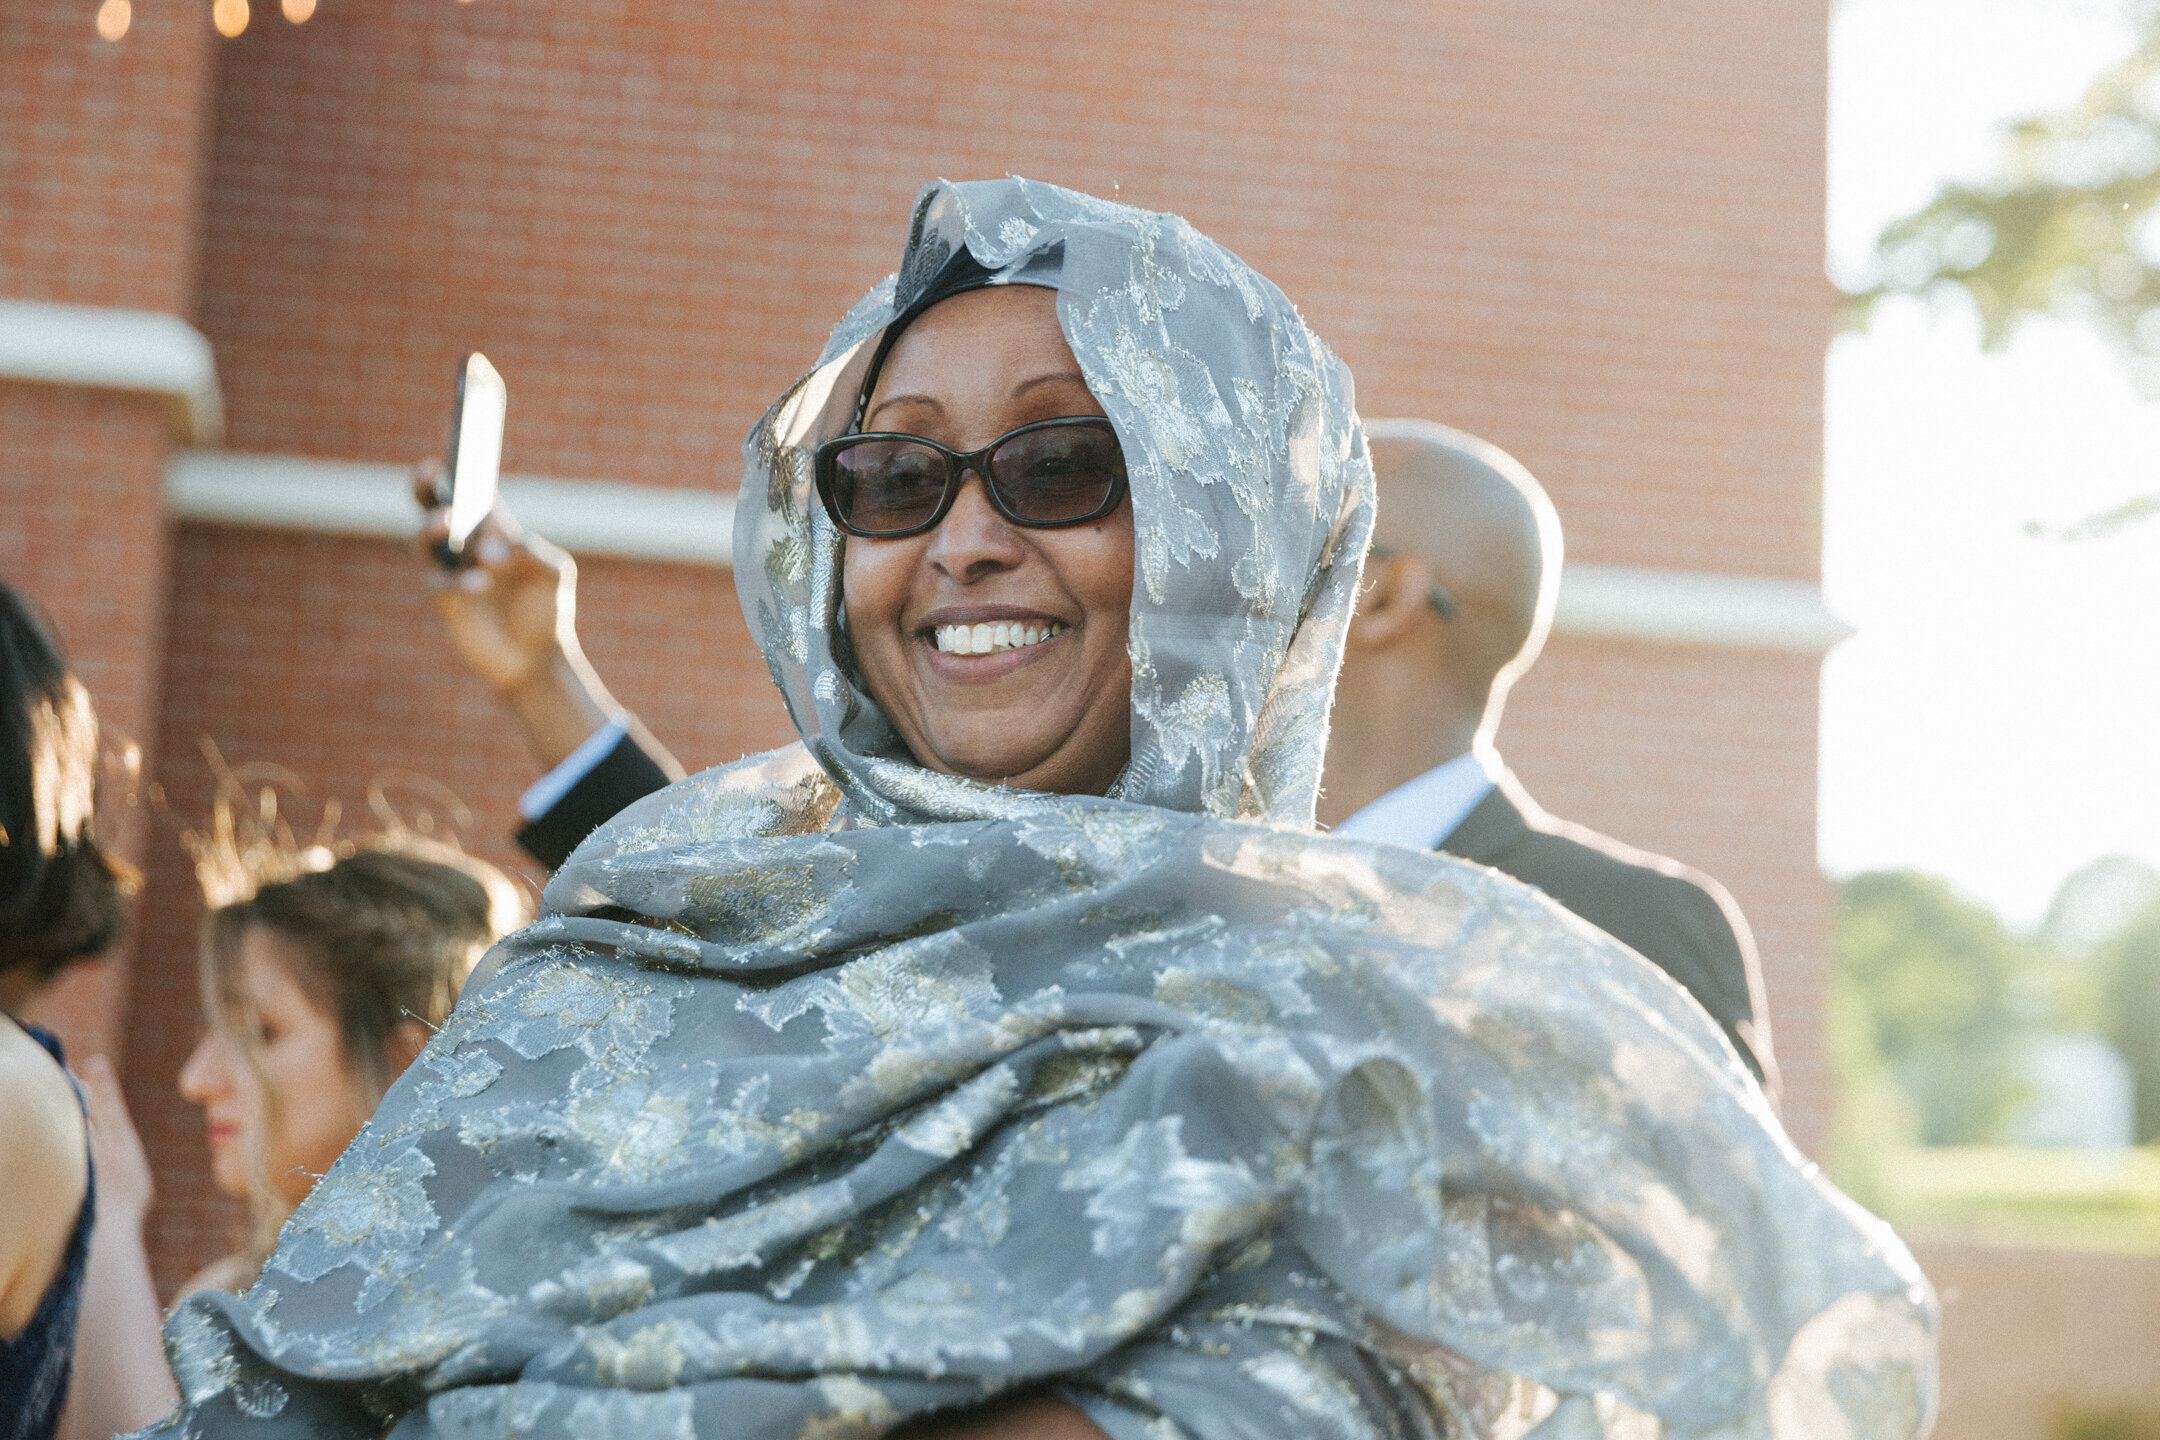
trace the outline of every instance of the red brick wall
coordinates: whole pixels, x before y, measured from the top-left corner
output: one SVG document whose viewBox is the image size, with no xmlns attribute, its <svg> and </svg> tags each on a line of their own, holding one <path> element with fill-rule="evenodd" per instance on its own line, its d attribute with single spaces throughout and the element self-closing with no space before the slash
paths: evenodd
<svg viewBox="0 0 2160 1440">
<path fill-rule="evenodd" d="M 912 194 L 927 179 L 1027 174 L 1182 212 L 1279 282 L 1353 365 L 1367 413 L 1435 415 L 1489 437 L 1523 458 L 1554 492 L 1582 559 L 1813 576 L 1826 312 L 1822 259 L 1825 0 L 1474 0 L 1470 3 L 989 3 L 584 4 L 346 0 L 301 27 L 260 23 L 228 48 L 220 94 L 203 319 L 225 366 L 235 448 L 376 459 L 419 455 L 441 444 L 445 382 L 461 349 L 484 345 L 514 387 L 506 464 L 525 471 L 685 485 L 733 484 L 739 438 L 861 290 L 893 266 Z"/>
<path fill-rule="evenodd" d="M 216 57 L 207 6 L 146 0 L 137 6 L 131 32 L 121 44 L 100 41 L 91 21 L 96 6 L 40 0 L 0 0 L 0 182 L 0 296 L 143 308 L 191 315 L 196 286 L 201 168 L 207 132 L 205 98 L 214 81 Z"/>
<path fill-rule="evenodd" d="M 0 296 L 191 313 L 198 253 L 199 195 L 213 59 L 206 7 L 145 4 L 131 45 L 110 45 L 97 38 L 88 6 L 0 1 Z M 0 576 L 48 612 L 108 726 L 147 745 L 154 740 L 166 581 L 161 475 L 169 440 L 166 406 L 151 397 L 0 381 Z M 131 941 L 109 958 L 72 972 L 36 1009 L 81 1054 L 121 1046 Z M 142 856 L 140 813 L 118 803 L 106 808 L 107 836 L 124 855 Z"/>
</svg>

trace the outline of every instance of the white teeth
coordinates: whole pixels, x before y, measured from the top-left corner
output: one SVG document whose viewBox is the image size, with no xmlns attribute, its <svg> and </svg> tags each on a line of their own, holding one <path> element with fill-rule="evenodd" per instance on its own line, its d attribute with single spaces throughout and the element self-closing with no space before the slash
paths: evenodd
<svg viewBox="0 0 2160 1440">
<path fill-rule="evenodd" d="M 1061 632 L 1068 627 L 1058 622 L 1040 625 L 1000 622 L 971 625 L 952 625 L 936 627 L 935 644 L 941 652 L 962 655 L 983 655 L 1036 644 Z"/>
</svg>

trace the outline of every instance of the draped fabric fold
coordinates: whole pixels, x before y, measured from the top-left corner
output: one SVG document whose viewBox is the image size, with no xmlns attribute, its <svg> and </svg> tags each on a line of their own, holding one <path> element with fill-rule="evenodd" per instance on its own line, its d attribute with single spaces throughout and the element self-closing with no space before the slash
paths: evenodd
<svg viewBox="0 0 2160 1440">
<path fill-rule="evenodd" d="M 1509 879 L 1446 857 L 1324 838 L 1310 828 L 1327 708 L 1373 502 L 1348 374 L 1271 285 L 1183 222 L 1016 179 L 925 190 L 897 276 L 870 293 L 748 439 L 735 568 L 744 607 L 804 742 L 685 780 L 611 821 L 554 878 L 540 922 L 504 942 L 426 1051 L 290 1223 L 254 1291 L 189 1301 L 167 1330 L 186 1401 L 160 1434 L 874 1437 L 908 1416 L 1050 1384 L 1118 1440 L 1264 1436 L 1917 1438 L 1933 1413 L 1934 1299 L 1903 1246 L 1798 1156 L 1712 1020 L 1650 964 Z M 846 426 L 874 337 L 962 255 L 1001 282 L 1055 285 L 1064 334 L 1125 447 L 1136 525 L 1132 760 L 1109 797 L 1033 795 L 928 772 L 912 762 L 853 670 L 840 599 L 843 550 L 810 490 L 808 449 Z"/>
</svg>

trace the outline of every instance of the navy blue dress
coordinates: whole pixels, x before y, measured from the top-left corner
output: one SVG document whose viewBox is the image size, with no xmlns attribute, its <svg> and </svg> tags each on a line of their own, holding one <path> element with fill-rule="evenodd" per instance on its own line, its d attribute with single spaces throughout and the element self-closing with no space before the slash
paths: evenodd
<svg viewBox="0 0 2160 1440">
<path fill-rule="evenodd" d="M 73 1347 L 94 1212 L 94 1176 L 90 1176 L 62 1266 L 47 1289 L 27 1327 L 13 1340 L 0 1339 L 0 1440 L 50 1440 L 67 1396 Z M 15 1021 L 64 1065 L 60 1040 L 38 1027 Z"/>
</svg>

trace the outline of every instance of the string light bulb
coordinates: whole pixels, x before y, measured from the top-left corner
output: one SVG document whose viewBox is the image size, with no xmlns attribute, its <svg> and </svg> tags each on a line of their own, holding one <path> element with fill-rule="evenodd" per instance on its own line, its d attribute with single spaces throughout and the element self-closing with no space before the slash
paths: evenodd
<svg viewBox="0 0 2160 1440">
<path fill-rule="evenodd" d="M 130 0 L 103 0 L 96 13 L 95 22 L 98 35 L 107 42 L 117 42 L 125 36 L 132 22 L 132 10 Z"/>
<path fill-rule="evenodd" d="M 247 28 L 250 17 L 248 0 L 214 0 L 212 11 L 213 24 L 219 33 L 226 38 L 235 38 Z"/>
<path fill-rule="evenodd" d="M 315 13 L 317 0 L 281 0 L 281 9 L 285 19 L 296 25 L 304 23 Z"/>
</svg>

